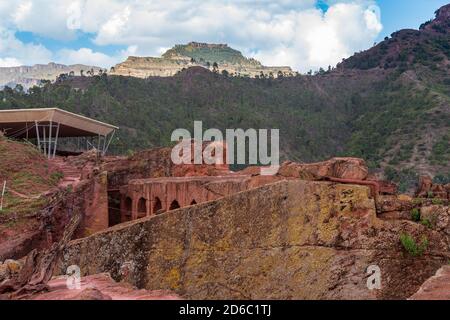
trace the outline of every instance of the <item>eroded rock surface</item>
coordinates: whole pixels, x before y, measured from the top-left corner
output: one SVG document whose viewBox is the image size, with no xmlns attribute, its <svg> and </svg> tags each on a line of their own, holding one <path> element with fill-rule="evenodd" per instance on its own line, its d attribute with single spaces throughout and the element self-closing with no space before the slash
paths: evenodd
<svg viewBox="0 0 450 320">
<path fill-rule="evenodd" d="M 449 254 L 448 240 L 443 234 L 420 224 L 409 221 L 383 220 L 377 218 L 374 200 L 370 196 L 369 187 L 297 180 L 287 180 L 239 193 L 217 200 L 118 225 L 89 237 L 73 241 L 65 252 L 59 269 L 62 274 L 70 264 L 79 265 L 84 276 L 109 271 L 114 279 L 127 281 L 137 287 L 152 290 L 170 290 L 189 299 L 400 299 L 410 296 L 447 261 Z M 416 240 L 426 237 L 429 243 L 423 256 L 411 257 L 402 246 L 398 237 L 405 232 Z M 381 289 L 369 290 L 367 267 L 377 265 L 381 272 Z"/>
<path fill-rule="evenodd" d="M 73 287 L 70 289 L 67 285 L 67 278 L 64 276 L 57 277 L 48 282 L 49 292 L 37 294 L 29 298 L 31 300 L 163 300 L 176 300 L 181 298 L 177 295 L 168 291 L 151 291 L 142 289 L 140 290 L 127 283 L 117 283 L 107 274 L 98 274 L 81 278 L 80 287 L 78 288 Z"/>
<path fill-rule="evenodd" d="M 426 198 L 435 198 L 447 200 L 450 200 L 450 185 L 445 185 L 433 183 L 431 177 L 427 176 L 421 176 L 419 180 L 419 184 L 416 193 L 417 197 Z"/>
<path fill-rule="evenodd" d="M 343 157 L 341 158 L 337 157 L 326 161 L 307 164 L 292 162 L 284 162 L 279 171 L 279 175 L 287 177 L 304 178 L 302 179 L 312 180 L 323 177 L 332 177 L 345 179 L 362 180 L 366 179 L 368 175 L 368 168 L 363 159 L 357 158 Z"/>
<path fill-rule="evenodd" d="M 410 297 L 411 300 L 450 300 L 450 265 L 447 265 L 438 270 L 435 275 L 426 281 L 415 294 Z"/>
</svg>

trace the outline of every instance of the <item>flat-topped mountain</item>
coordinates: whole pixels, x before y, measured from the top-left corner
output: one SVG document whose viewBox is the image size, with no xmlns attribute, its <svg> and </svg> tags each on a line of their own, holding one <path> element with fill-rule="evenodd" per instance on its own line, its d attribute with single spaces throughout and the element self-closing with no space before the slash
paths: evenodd
<svg viewBox="0 0 450 320">
<path fill-rule="evenodd" d="M 184 57 L 188 57 L 198 62 L 203 63 L 210 62 L 211 64 L 215 62 L 219 64 L 227 64 L 240 65 L 252 67 L 263 67 L 260 62 L 252 58 L 247 58 L 243 56 L 241 52 L 230 47 L 226 44 L 211 44 L 205 43 L 191 42 L 186 45 L 176 45 L 164 53 L 161 57 L 168 59 L 176 59 Z"/>
<path fill-rule="evenodd" d="M 167 51 L 160 57 L 137 57 L 131 56 L 125 61 L 114 66 L 111 73 L 117 75 L 132 76 L 141 78 L 145 78 L 151 76 L 172 76 L 184 69 L 195 66 L 199 66 L 219 72 L 224 72 L 224 69 L 229 74 L 253 77 L 260 76 L 262 73 L 269 76 L 277 77 L 280 72 L 284 75 L 293 75 L 292 69 L 287 66 L 280 66 L 270 67 L 264 66 L 257 60 L 243 56 L 241 52 L 230 47 L 226 44 L 211 44 L 205 43 L 191 42 L 185 45 L 176 45 Z"/>
<path fill-rule="evenodd" d="M 93 70 L 96 74 L 101 68 L 93 66 L 89 66 L 80 64 L 70 65 L 59 64 L 51 62 L 47 64 L 38 64 L 31 66 L 4 67 L 0 67 L 0 88 L 5 86 L 14 87 L 18 84 L 22 85 L 26 89 L 39 84 L 43 80 L 47 80 L 54 81 L 59 75 L 64 74 L 82 75 L 92 71 Z"/>
</svg>

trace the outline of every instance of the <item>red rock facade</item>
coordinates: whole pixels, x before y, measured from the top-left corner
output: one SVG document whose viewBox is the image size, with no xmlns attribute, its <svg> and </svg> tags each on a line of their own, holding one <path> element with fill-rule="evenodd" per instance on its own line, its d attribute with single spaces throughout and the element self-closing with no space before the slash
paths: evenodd
<svg viewBox="0 0 450 320">
<path fill-rule="evenodd" d="M 229 176 L 200 176 L 140 179 L 130 181 L 128 185 L 124 186 L 120 189 L 121 197 L 121 222 L 124 222 L 158 214 L 168 211 L 213 200 L 242 191 L 249 189 L 252 185 L 250 175 L 231 175 Z"/>
</svg>

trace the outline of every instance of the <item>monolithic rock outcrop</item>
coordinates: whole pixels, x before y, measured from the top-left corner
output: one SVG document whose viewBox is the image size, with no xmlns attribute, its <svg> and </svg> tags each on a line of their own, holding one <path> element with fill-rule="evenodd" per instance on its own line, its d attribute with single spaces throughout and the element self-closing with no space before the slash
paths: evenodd
<svg viewBox="0 0 450 320">
<path fill-rule="evenodd" d="M 110 272 L 114 279 L 127 281 L 139 288 L 154 290 L 171 290 L 184 297 L 191 299 L 235 298 L 244 299 L 390 299 L 407 298 L 417 291 L 420 285 L 448 261 L 450 252 L 448 240 L 443 233 L 410 221 L 378 220 L 374 202 L 366 186 L 348 185 L 297 180 L 287 180 L 239 193 L 217 200 L 122 224 L 83 239 L 73 241 L 65 251 L 59 268 L 63 275 L 70 264 L 80 265 L 82 275 Z M 400 237 L 403 233 L 418 241 L 426 237 L 428 244 L 422 256 L 411 256 L 401 244 Z M 368 289 L 368 282 L 372 280 L 367 270 L 379 270 L 381 287 Z"/>
</svg>

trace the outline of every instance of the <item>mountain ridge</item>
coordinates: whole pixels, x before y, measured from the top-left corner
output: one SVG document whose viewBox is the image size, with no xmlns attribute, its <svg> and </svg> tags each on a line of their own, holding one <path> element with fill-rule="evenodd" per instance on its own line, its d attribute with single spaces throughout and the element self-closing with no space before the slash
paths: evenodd
<svg viewBox="0 0 450 320">
<path fill-rule="evenodd" d="M 187 68 L 194 67 L 202 67 L 220 73 L 253 77 L 260 77 L 263 73 L 267 76 L 277 77 L 280 73 L 285 76 L 293 75 L 293 70 L 288 66 L 272 66 L 274 67 L 263 66 L 260 62 L 253 58 L 247 58 L 243 56 L 241 52 L 228 46 L 227 44 L 218 44 L 208 43 L 190 42 L 185 45 L 178 44 L 168 50 L 159 57 L 144 57 L 130 56 L 125 61 L 114 66 L 111 71 L 111 75 L 116 75 L 131 76 L 141 78 L 146 78 L 152 76 L 158 76 L 162 77 L 173 76 Z"/>
<path fill-rule="evenodd" d="M 22 86 L 26 89 L 40 84 L 41 80 L 55 81 L 59 75 L 73 72 L 75 74 L 80 75 L 82 69 L 85 72 L 90 71 L 91 69 L 97 72 L 103 68 L 79 64 L 67 65 L 51 62 L 47 64 L 37 64 L 30 66 L 0 67 L 0 88 L 7 86 L 14 87 L 18 84 Z"/>
</svg>

